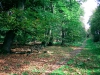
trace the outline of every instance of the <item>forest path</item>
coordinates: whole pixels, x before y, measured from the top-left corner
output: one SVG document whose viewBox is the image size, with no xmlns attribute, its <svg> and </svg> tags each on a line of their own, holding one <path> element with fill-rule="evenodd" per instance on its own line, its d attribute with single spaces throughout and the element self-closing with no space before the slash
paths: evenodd
<svg viewBox="0 0 100 75">
<path fill-rule="evenodd" d="M 72 56 L 73 58 L 75 56 L 83 50 L 86 44 L 87 39 L 85 40 L 84 41 L 81 47 L 75 47 L 77 48 L 73 47 L 72 46 L 73 51 L 70 53 Z"/>
<path fill-rule="evenodd" d="M 5 55 L 1 54 L 0 57 L 0 75 L 8 75 L 13 74 L 20 75 L 24 75 L 24 73 L 28 73 L 28 75 L 49 75 L 53 71 L 60 68 L 60 67 L 65 65 L 68 61 L 74 57 L 83 50 L 85 45 L 86 45 L 86 40 L 85 40 L 82 45 L 81 47 L 67 47 L 55 46 L 47 47 L 40 51 L 40 53 L 35 53 L 29 54 L 27 57 L 27 54 L 9 54 Z M 44 51 L 47 51 L 47 53 L 44 53 Z M 18 47 L 19 52 L 21 49 L 21 48 L 19 49 Z M 25 50 L 24 46 L 23 49 L 24 50 Z"/>
<path fill-rule="evenodd" d="M 86 44 L 87 39 L 85 40 L 84 41 L 81 47 L 71 47 L 74 50 L 69 53 L 70 56 L 69 58 L 65 58 L 66 59 L 60 62 L 57 62 L 57 64 L 60 64 L 60 66 L 58 66 L 59 69 L 61 66 L 64 66 L 67 62 L 78 54 L 83 50 L 84 50 L 84 48 Z M 43 75 L 49 75 L 50 74 L 50 70 L 48 74 L 43 74 Z M 62 58 L 63 59 L 63 58 Z M 56 66 L 57 67 L 57 66 Z"/>
</svg>

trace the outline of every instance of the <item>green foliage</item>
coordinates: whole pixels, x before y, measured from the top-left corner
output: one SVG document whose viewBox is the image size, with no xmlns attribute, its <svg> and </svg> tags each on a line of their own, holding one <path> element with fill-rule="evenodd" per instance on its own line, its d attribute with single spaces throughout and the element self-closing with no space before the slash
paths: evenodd
<svg viewBox="0 0 100 75">
<path fill-rule="evenodd" d="M 85 38 L 85 30 L 82 23 L 81 24 L 80 17 L 82 14 L 83 13 L 81 7 L 80 9 L 80 4 L 76 0 L 72 0 L 71 2 L 67 0 L 68 1 L 62 0 L 29 0 L 23 1 L 24 6 L 24 10 L 20 10 L 16 5 L 17 4 L 21 6 L 20 4 L 21 4 L 20 0 L 17 1 L 15 5 L 14 3 L 16 2 L 9 0 L 14 6 L 9 6 L 8 11 L 4 11 L 0 13 L 0 30 L 7 32 L 9 30 L 17 30 L 16 34 L 15 41 L 17 41 L 21 43 L 26 43 L 26 42 L 38 40 L 39 41 L 46 41 L 48 44 L 52 36 L 54 42 L 54 40 L 57 40 L 62 41 L 62 39 L 64 39 L 66 43 L 67 42 L 72 42 L 81 40 L 84 36 Z M 63 38 L 61 37 L 62 33 L 62 29 L 63 29 L 65 34 Z M 4 6 L 7 7 L 5 6 L 10 5 L 8 4 Z M 5 2 L 5 1 L 6 0 L 2 1 Z M 11 12 L 11 14 L 8 13 Z"/>
<path fill-rule="evenodd" d="M 91 31 L 92 36 L 93 34 L 93 39 L 95 42 L 100 41 L 100 21 L 99 23 L 100 16 L 100 12 L 99 14 L 100 10 L 100 6 L 99 5 L 93 14 L 90 19 Z"/>
<path fill-rule="evenodd" d="M 23 72 L 22 75 L 30 75 L 26 72 Z"/>
<path fill-rule="evenodd" d="M 86 33 L 83 25 L 80 20 L 80 15 L 82 15 L 82 9 L 80 9 L 80 4 L 78 2 L 74 1 L 72 1 L 72 5 L 70 5 L 70 2 L 67 2 L 63 0 L 64 1 L 57 1 L 59 2 L 55 5 L 60 8 L 57 8 L 58 11 L 56 11 L 59 16 L 59 20 L 58 18 L 59 22 L 60 20 L 59 25 L 60 23 L 59 27 L 61 31 L 61 27 L 64 31 L 64 35 L 65 34 L 64 38 L 63 38 L 65 42 L 71 42 L 78 41 L 84 38 L 82 37 L 85 37 L 85 33 Z M 59 39 L 61 39 L 61 36 L 60 38 L 61 35 L 58 35 Z"/>
<path fill-rule="evenodd" d="M 79 47 L 82 46 L 83 41 L 78 42 L 80 41 L 75 42 L 71 43 L 71 46 Z"/>
<path fill-rule="evenodd" d="M 71 74 L 76 75 L 99 75 L 100 73 L 100 67 L 99 69 L 100 65 L 100 44 L 99 43 L 95 43 L 91 40 L 93 39 L 88 39 L 86 42 L 86 44 L 84 50 L 79 54 L 67 62 L 66 65 L 62 66 L 58 69 L 53 71 L 50 75 L 73 75 Z"/>
</svg>

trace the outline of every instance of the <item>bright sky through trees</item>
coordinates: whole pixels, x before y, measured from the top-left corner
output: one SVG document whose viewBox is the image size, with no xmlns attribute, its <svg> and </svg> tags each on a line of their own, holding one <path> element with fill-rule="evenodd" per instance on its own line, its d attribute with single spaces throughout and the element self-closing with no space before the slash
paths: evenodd
<svg viewBox="0 0 100 75">
<path fill-rule="evenodd" d="M 89 26 L 87 23 L 89 19 L 89 17 L 90 17 L 97 6 L 96 0 L 86 0 L 88 1 L 84 2 L 82 6 L 83 6 L 85 12 L 84 17 L 84 22 L 86 30 L 90 27 Z"/>
</svg>

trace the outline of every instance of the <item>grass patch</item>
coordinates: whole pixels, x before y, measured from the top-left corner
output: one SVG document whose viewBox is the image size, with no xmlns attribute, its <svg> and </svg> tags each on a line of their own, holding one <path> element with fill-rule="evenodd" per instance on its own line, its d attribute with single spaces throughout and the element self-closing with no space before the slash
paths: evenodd
<svg viewBox="0 0 100 75">
<path fill-rule="evenodd" d="M 23 72 L 22 75 L 30 75 L 26 72 Z"/>
<path fill-rule="evenodd" d="M 71 59 L 71 60 L 66 63 L 67 64 L 58 69 L 52 72 L 50 75 L 100 75 L 100 44 L 99 43 L 95 43 L 90 39 L 89 38 L 86 42 L 86 45 L 83 51 L 75 57 Z"/>
<path fill-rule="evenodd" d="M 82 46 L 83 42 L 75 42 L 70 45 L 78 47 Z"/>
</svg>

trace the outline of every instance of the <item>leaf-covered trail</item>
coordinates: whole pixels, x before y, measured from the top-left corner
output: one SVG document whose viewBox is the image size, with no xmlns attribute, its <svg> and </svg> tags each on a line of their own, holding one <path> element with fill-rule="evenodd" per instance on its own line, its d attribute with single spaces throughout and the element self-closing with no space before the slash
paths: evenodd
<svg viewBox="0 0 100 75">
<path fill-rule="evenodd" d="M 65 57 L 66 58 L 60 58 L 64 60 L 60 61 L 59 61 L 55 63 L 59 65 L 55 65 L 54 63 L 54 66 L 56 66 L 53 70 L 57 69 L 64 65 L 71 59 L 74 57 L 83 50 L 86 44 L 87 38 L 83 43 L 81 47 L 70 47 L 74 50 L 68 53 L 70 54 L 66 54 L 66 55 Z M 45 71 L 45 74 L 42 75 L 48 75 L 53 71 Z M 66 57 L 67 56 L 68 56 L 70 57 Z"/>
<path fill-rule="evenodd" d="M 42 49 L 40 52 L 41 53 L 34 53 L 27 56 L 27 54 L 14 54 L 0 55 L 0 75 L 16 74 L 21 75 L 23 74 L 21 73 L 28 73 L 30 75 L 47 75 L 53 71 L 54 70 L 59 68 L 65 64 L 66 64 L 66 62 L 75 56 L 76 56 L 76 54 L 80 53 L 83 48 L 84 48 L 85 42 L 84 42 L 82 46 L 83 47 L 71 47 L 71 48 L 69 47 L 65 48 L 67 47 L 54 46 L 45 48 L 46 51 L 47 49 L 47 53 L 44 53 Z"/>
<path fill-rule="evenodd" d="M 71 52 L 72 57 L 76 56 L 77 54 L 81 52 L 81 50 L 83 50 L 86 44 L 86 42 L 87 38 L 83 43 L 81 47 L 72 47 L 74 51 Z"/>
</svg>

